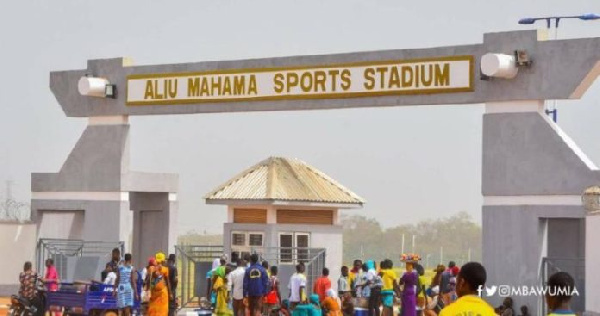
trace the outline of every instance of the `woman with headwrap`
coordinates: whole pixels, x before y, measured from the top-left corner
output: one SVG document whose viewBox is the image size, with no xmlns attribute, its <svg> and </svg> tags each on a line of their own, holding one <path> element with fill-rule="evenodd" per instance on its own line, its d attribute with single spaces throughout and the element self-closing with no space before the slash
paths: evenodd
<svg viewBox="0 0 600 316">
<path fill-rule="evenodd" d="M 366 263 L 367 269 L 366 280 L 367 278 L 367 283 L 366 287 L 369 289 L 368 302 L 368 316 L 379 316 L 380 314 L 381 294 L 382 284 L 382 280 L 377 272 L 377 268 L 374 260 L 368 260 Z"/>
<path fill-rule="evenodd" d="M 156 266 L 150 267 L 149 271 L 150 297 L 148 312 L 148 316 L 167 316 L 169 311 L 168 307 L 169 299 L 172 295 L 169 280 L 168 268 L 165 261 L 166 257 L 163 253 L 157 253 L 155 257 L 156 262 Z"/>
<path fill-rule="evenodd" d="M 322 306 L 325 316 L 342 316 L 342 314 L 340 306 L 340 302 L 334 290 L 333 289 L 328 289 L 325 294 L 327 295 L 323 301 Z"/>
<path fill-rule="evenodd" d="M 226 276 L 231 272 L 229 267 L 221 266 L 216 268 L 213 274 L 213 291 L 217 294 L 215 312 L 217 316 L 229 316 L 233 315 L 233 311 L 229 306 L 229 296 L 227 284 L 227 280 Z"/>
<path fill-rule="evenodd" d="M 401 316 L 416 316 L 416 289 L 418 282 L 418 277 L 417 273 L 413 270 L 414 266 L 417 262 L 410 257 L 402 260 L 406 262 L 406 272 L 402 276 L 400 280 L 400 284 L 404 286 L 401 296 Z"/>
</svg>

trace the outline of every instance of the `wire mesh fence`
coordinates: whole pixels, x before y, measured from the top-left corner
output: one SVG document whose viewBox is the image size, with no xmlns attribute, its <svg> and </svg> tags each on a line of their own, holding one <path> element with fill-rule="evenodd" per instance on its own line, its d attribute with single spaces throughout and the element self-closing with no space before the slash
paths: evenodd
<svg viewBox="0 0 600 316">
<path fill-rule="evenodd" d="M 191 304 L 197 302 L 198 298 L 202 297 L 206 290 L 207 285 L 204 281 L 206 280 L 206 272 L 211 269 L 211 265 L 213 260 L 223 255 L 223 246 L 203 245 L 180 245 L 175 247 L 180 281 L 180 285 L 177 290 L 177 295 L 180 299 L 180 306 L 187 307 Z"/>
<path fill-rule="evenodd" d="M 326 251 L 324 248 L 283 247 L 265 247 L 254 250 L 261 258 L 261 260 L 266 260 L 269 264 L 278 266 L 281 289 L 287 289 L 290 278 L 295 271 L 295 266 L 299 263 L 305 264 L 305 273 L 307 280 L 307 293 L 312 293 L 313 283 L 322 273 L 323 268 L 325 267 Z M 284 291 L 281 295 L 285 295 Z"/>
<path fill-rule="evenodd" d="M 121 253 L 124 253 L 124 242 L 111 242 L 89 241 L 77 240 L 55 239 L 40 239 L 37 244 L 36 257 L 36 269 L 41 272 L 45 265 L 46 259 L 52 259 L 59 275 L 64 277 L 65 276 L 74 275 L 75 266 L 70 263 L 72 258 L 81 258 L 85 257 L 90 258 L 97 258 L 97 260 L 106 262 L 110 260 L 112 250 L 116 248 L 120 249 Z"/>
<path fill-rule="evenodd" d="M 221 257 L 224 252 L 224 246 L 202 245 L 180 245 L 175 248 L 180 279 L 177 295 L 180 299 L 181 307 L 194 307 L 201 297 L 206 297 L 208 293 L 207 289 L 208 283 L 206 279 L 207 272 L 211 271 L 213 260 Z M 296 248 L 261 247 L 252 249 L 246 253 L 232 253 L 230 257 L 233 261 L 240 257 L 254 253 L 258 255 L 261 261 L 266 261 L 271 265 L 278 265 L 279 277 L 283 296 L 290 278 L 295 271 L 296 264 L 303 262 L 306 268 L 305 272 L 307 279 L 307 291 L 311 292 L 314 280 L 320 276 L 325 265 L 325 249 L 319 248 Z"/>
</svg>

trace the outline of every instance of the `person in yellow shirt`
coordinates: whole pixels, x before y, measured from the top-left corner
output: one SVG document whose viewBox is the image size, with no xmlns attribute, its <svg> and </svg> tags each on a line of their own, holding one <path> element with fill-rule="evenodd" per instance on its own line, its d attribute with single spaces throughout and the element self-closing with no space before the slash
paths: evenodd
<svg viewBox="0 0 600 316">
<path fill-rule="evenodd" d="M 357 276 L 362 273 L 362 264 L 363 266 L 362 260 L 356 259 L 353 263 L 353 267 L 349 272 L 349 281 L 353 296 L 355 297 L 357 296 L 356 291 L 356 284 L 358 280 Z"/>
<path fill-rule="evenodd" d="M 442 309 L 439 315 L 440 316 L 473 315 L 484 316 L 495 316 L 494 309 L 486 302 L 478 296 L 479 290 L 483 288 L 485 284 L 487 276 L 485 268 L 480 263 L 474 262 L 469 262 L 462 266 L 458 275 L 457 280 L 456 291 L 458 298 L 455 302 Z"/>
<path fill-rule="evenodd" d="M 575 290 L 574 280 L 567 272 L 558 272 L 549 277 L 548 282 L 547 281 L 548 289 L 546 293 L 546 300 L 548 308 L 551 312 L 548 316 L 573 316 L 577 315 L 570 309 L 570 302 L 572 295 Z"/>
<path fill-rule="evenodd" d="M 397 281 L 397 275 L 393 269 L 393 263 L 390 259 L 386 259 L 380 263 L 380 270 L 379 275 L 382 279 L 382 288 L 381 292 L 382 296 L 383 310 L 382 316 L 393 316 L 393 302 L 394 294 L 399 293 L 399 287 Z"/>
<path fill-rule="evenodd" d="M 417 264 L 415 268 L 419 276 L 418 275 L 417 302 L 417 307 L 421 309 L 421 310 L 425 310 L 426 304 L 426 291 L 427 279 L 424 275 L 425 271 L 422 265 L 418 264 Z"/>
</svg>

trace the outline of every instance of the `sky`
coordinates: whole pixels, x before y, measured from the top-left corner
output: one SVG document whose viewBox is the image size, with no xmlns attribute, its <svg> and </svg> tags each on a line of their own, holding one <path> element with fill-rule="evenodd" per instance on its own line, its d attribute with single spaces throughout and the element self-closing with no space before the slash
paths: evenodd
<svg viewBox="0 0 600 316">
<path fill-rule="evenodd" d="M 465 0 L 377 1 L 373 0 L 285 1 L 242 0 L 188 1 L 113 0 L 95 1 L 72 0 L 58 1 L 3 0 L 0 14 L 0 197 L 4 196 L 4 180 L 11 180 L 13 196 L 21 201 L 30 201 L 30 173 L 35 172 L 57 172 L 86 126 L 87 119 L 66 117 L 49 89 L 49 72 L 55 70 L 84 69 L 88 59 L 131 57 L 136 65 L 324 54 L 391 49 L 418 48 L 480 43 L 484 33 L 545 27 L 517 25 L 519 18 L 530 16 L 571 15 L 600 11 L 598 0 L 515 0 L 495 1 Z M 388 227 L 448 216 L 461 211 L 468 212 L 477 222 L 481 221 L 481 153 L 482 105 L 442 105 L 317 111 L 210 114 L 173 116 L 131 117 L 131 168 L 138 171 L 179 173 L 180 177 L 179 208 L 179 232 L 220 233 L 226 217 L 226 207 L 206 205 L 202 196 L 243 170 L 270 156 L 296 157 L 305 161 L 331 176 L 367 200 L 364 208 L 343 213 L 373 217 Z M 600 164 L 600 83 L 595 83 L 581 100 L 558 102 L 558 123 L 596 164 Z M 558 38 L 600 37 L 600 21 L 565 20 L 561 22 Z"/>
</svg>

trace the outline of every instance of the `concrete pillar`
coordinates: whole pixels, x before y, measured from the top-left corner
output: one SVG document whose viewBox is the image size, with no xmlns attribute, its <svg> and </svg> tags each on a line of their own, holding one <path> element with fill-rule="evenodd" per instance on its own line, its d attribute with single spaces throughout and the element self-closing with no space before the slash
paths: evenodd
<svg viewBox="0 0 600 316">
<path fill-rule="evenodd" d="M 150 205 L 144 209 L 139 207 L 141 197 L 129 193 L 160 194 L 160 211 L 164 211 L 162 234 L 165 244 L 156 250 L 174 252 L 177 235 L 177 175 L 165 174 L 131 172 L 129 161 L 129 143 L 130 127 L 127 116 L 89 117 L 87 127 L 58 173 L 32 173 L 32 220 L 38 224 L 38 238 L 80 239 L 86 241 L 123 241 L 125 245 L 125 252 L 136 250 L 137 236 L 134 228 L 139 221 L 132 210 L 154 210 L 155 205 Z"/>
<path fill-rule="evenodd" d="M 584 252 L 581 247 L 586 238 L 580 237 L 577 222 L 585 220 L 585 212 L 582 207 L 580 195 L 586 187 L 600 182 L 600 174 L 595 166 L 576 145 L 543 111 L 543 100 L 488 103 L 483 118 L 482 179 L 482 193 L 484 200 L 482 211 L 483 241 L 483 263 L 488 273 L 488 285 L 535 286 L 542 284 L 542 259 L 550 254 L 562 253 L 574 260 L 581 260 Z M 544 297 L 512 295 L 516 306 L 527 305 L 534 314 L 540 314 Z M 499 305 L 503 299 L 497 292 L 495 296 L 485 298 L 493 305 Z M 562 233 L 574 238 L 560 238 L 559 230 L 565 227 L 571 230 Z M 572 245 L 577 238 L 583 239 L 578 247 Z M 552 227 L 561 227 L 553 232 Z M 583 276 L 578 275 L 579 283 Z"/>
<path fill-rule="evenodd" d="M 586 278 L 585 292 L 586 298 L 586 311 L 600 314 L 600 274 L 598 271 L 598 263 L 600 263 L 600 247 L 597 245 L 600 240 L 600 214 L 596 213 L 597 214 L 589 214 L 586 218 L 586 250 L 585 254 L 586 258 L 586 266 L 585 270 Z"/>
</svg>

